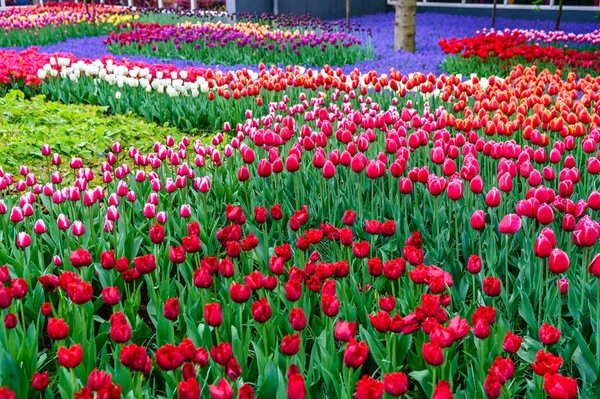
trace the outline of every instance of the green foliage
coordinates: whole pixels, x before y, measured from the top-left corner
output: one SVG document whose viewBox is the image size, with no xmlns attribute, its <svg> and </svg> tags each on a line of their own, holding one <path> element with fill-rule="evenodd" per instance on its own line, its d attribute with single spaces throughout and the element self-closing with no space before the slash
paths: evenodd
<svg viewBox="0 0 600 399">
<path fill-rule="evenodd" d="M 40 95 L 27 100 L 21 91 L 12 91 L 0 100 L 1 111 L 0 118 L 0 140 L 2 147 L 0 154 L 0 164 L 6 167 L 17 166 L 22 164 L 41 163 L 40 147 L 41 143 L 47 143 L 67 160 L 73 155 L 89 161 L 95 158 L 100 162 L 102 154 L 114 141 L 123 141 L 147 149 L 151 147 L 156 137 L 163 137 L 167 135 L 180 136 L 175 129 L 146 122 L 134 116 L 128 115 L 107 115 L 101 106 L 75 105 L 66 105 L 55 102 L 46 102 L 44 96 Z"/>
</svg>

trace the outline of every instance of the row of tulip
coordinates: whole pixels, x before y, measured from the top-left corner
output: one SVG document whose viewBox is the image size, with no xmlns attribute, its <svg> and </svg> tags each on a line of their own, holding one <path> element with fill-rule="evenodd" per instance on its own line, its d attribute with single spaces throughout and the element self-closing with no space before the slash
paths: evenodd
<svg viewBox="0 0 600 399">
<path fill-rule="evenodd" d="M 15 46 L 24 47 L 32 45 L 41 45 L 65 41 L 68 38 L 106 35 L 118 25 L 137 19 L 137 15 L 121 7 L 100 5 L 87 8 L 81 3 L 48 3 L 42 6 L 29 6 L 9 8 L 0 12 L 0 29 L 4 30 L 4 35 L 0 37 L 0 46 L 5 47 Z"/>
<path fill-rule="evenodd" d="M 242 120 L 247 109 L 261 116 L 268 103 L 298 95 L 308 90 L 340 91 L 339 101 L 356 103 L 358 97 L 369 94 L 377 98 L 382 107 L 411 99 L 420 105 L 422 99 L 428 99 L 436 106 L 445 105 L 449 114 L 443 118 L 445 124 L 465 133 L 473 131 L 490 136 L 519 136 L 546 147 L 550 142 L 549 134 L 583 136 L 590 126 L 599 126 L 598 108 L 594 105 L 600 89 L 598 78 L 586 77 L 578 80 L 574 74 L 538 72 L 536 68 L 517 68 L 505 78 L 475 78 L 463 82 L 460 75 L 438 76 L 416 73 L 405 77 L 392 69 L 389 75 L 379 75 L 374 71 L 363 73 L 357 70 L 347 75 L 340 70 L 326 67 L 320 71 L 298 67 L 267 68 L 260 63 L 257 72 L 245 69 L 227 73 L 216 70 L 196 68 L 179 69 L 169 65 L 152 65 L 139 62 L 119 62 L 110 58 L 93 61 L 80 59 L 68 54 L 40 54 L 34 48 L 23 52 L 0 51 L 0 82 L 3 91 L 18 86 L 29 95 L 42 92 L 52 100 L 59 100 L 65 103 L 89 103 L 102 105 L 117 113 L 132 112 L 161 124 L 168 123 L 185 131 L 191 131 L 203 125 L 219 130 L 225 121 L 236 124 Z M 558 94 L 560 102 L 552 98 Z M 534 128 L 540 131 L 532 136 Z"/>
<path fill-rule="evenodd" d="M 600 366 L 600 247 L 598 159 L 600 80 L 519 67 L 504 78 L 461 80 L 458 76 L 378 75 L 373 72 L 263 68 L 227 73 L 141 64 L 47 56 L 24 53 L 38 66 L 32 86 L 63 102 L 107 102 L 115 113 L 147 107 L 150 117 L 187 108 L 203 114 L 220 132 L 209 143 L 184 136 L 157 141 L 150 153 L 115 143 L 97 168 L 74 156 L 64 165 L 60 154 L 48 145 L 41 146 L 44 167 L 0 171 L 0 264 L 2 318 L 0 374 L 5 395 L 57 397 L 200 397 L 379 398 L 406 394 L 411 397 L 549 397 L 553 399 L 598 396 L 596 380 Z M 15 68 L 4 73 L 14 85 Z"/>
<path fill-rule="evenodd" d="M 556 32 L 548 34 L 544 32 L 516 30 L 507 31 L 483 31 L 472 37 L 443 39 L 438 42 L 445 54 L 455 55 L 445 59 L 443 65 L 445 71 L 452 73 L 474 72 L 487 76 L 493 74 L 504 76 L 514 67 L 518 65 L 537 65 L 539 69 L 548 68 L 553 71 L 557 69 L 573 70 L 582 75 L 589 73 L 593 76 L 597 75 L 600 70 L 600 51 L 598 47 L 600 34 L 596 31 L 580 37 Z M 576 43 L 570 43 L 571 38 Z M 581 48 L 581 42 L 586 45 Z"/>
<path fill-rule="evenodd" d="M 317 21 L 317 29 L 301 30 L 296 27 L 278 29 L 276 20 L 266 24 L 256 21 L 251 20 L 234 23 L 219 22 L 187 23 L 172 25 L 148 24 L 132 24 L 126 32 L 112 32 L 104 42 L 112 53 L 140 55 L 165 59 L 176 58 L 199 60 L 205 63 L 227 65 L 266 63 L 285 64 L 324 65 L 328 64 L 339 65 L 353 64 L 360 60 L 373 56 L 369 38 L 365 33 L 362 39 L 346 32 L 332 30 L 327 23 Z"/>
</svg>

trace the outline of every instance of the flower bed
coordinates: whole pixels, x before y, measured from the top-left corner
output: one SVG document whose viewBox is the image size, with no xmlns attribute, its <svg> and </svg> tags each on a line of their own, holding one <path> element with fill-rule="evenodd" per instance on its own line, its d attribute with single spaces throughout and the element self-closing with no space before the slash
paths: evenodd
<svg viewBox="0 0 600 399">
<path fill-rule="evenodd" d="M 493 74 L 503 76 L 515 66 L 520 65 L 530 65 L 534 64 L 539 68 L 574 70 L 579 74 L 591 73 L 594 77 L 600 70 L 600 51 L 597 46 L 600 42 L 600 31 L 595 31 L 587 35 L 568 35 L 561 32 L 550 34 L 544 32 L 516 30 L 500 32 L 481 32 L 477 36 L 460 39 L 453 38 L 440 40 L 439 44 L 445 54 L 452 54 L 457 56 L 444 59 L 444 69 L 451 73 L 476 73 L 487 76 Z"/>
<path fill-rule="evenodd" d="M 310 22 L 308 30 L 287 20 L 282 27 L 278 28 L 278 19 L 273 19 L 267 24 L 252 20 L 233 23 L 218 22 L 188 23 L 173 25 L 147 24 L 136 24 L 124 32 L 111 32 L 105 42 L 112 53 L 138 55 L 149 57 L 200 60 L 208 64 L 234 65 L 260 63 L 318 65 L 340 65 L 352 64 L 360 60 L 372 57 L 370 46 L 370 38 L 363 32 L 364 41 L 360 38 L 318 20 Z"/>
<path fill-rule="evenodd" d="M 40 92 L 65 103 L 97 103 L 116 113 L 132 112 L 194 132 L 203 123 L 219 131 L 210 139 L 158 137 L 150 150 L 136 141 L 113 144 L 98 162 L 61 158 L 60 143 L 42 146 L 35 167 L 0 168 L 0 263 L 2 321 L 0 362 L 3 390 L 24 398 L 38 390 L 48 397 L 100 397 L 261 398 L 379 398 L 407 394 L 411 397 L 526 397 L 575 398 L 579 393 L 593 397 L 600 356 L 600 330 L 598 322 L 600 259 L 598 251 L 600 195 L 597 191 L 600 82 L 597 78 L 519 67 L 502 77 L 487 78 L 390 73 L 272 67 L 226 73 L 205 68 L 179 68 L 104 58 L 93 61 L 66 54 L 52 55 L 34 51 L 1 53 L 5 89 L 22 86 L 30 95 Z"/>
<path fill-rule="evenodd" d="M 0 29 L 4 30 L 5 35 L 0 37 L 0 46 L 20 46 L 41 45 L 60 42 L 73 37 L 80 37 L 106 35 L 117 25 L 133 20 L 137 17 L 124 8 L 100 5 L 86 9 L 83 4 L 69 3 L 50 3 L 43 6 L 30 6 L 9 8 L 0 12 Z"/>
</svg>

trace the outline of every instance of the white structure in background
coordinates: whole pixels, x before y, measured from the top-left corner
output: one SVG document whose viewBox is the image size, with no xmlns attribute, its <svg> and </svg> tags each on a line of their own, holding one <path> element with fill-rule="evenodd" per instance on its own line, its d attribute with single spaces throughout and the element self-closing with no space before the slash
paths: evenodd
<svg viewBox="0 0 600 399">
<path fill-rule="evenodd" d="M 493 4 L 476 0 L 457 0 L 453 2 L 444 2 L 433 0 L 418 0 L 417 5 L 419 7 L 433 7 L 463 9 L 467 8 L 476 9 L 492 9 Z M 513 0 L 497 0 L 497 9 L 524 10 L 558 10 L 559 0 L 548 0 L 546 4 L 542 4 L 538 6 L 531 4 L 513 4 Z M 563 11 L 600 11 L 600 0 L 594 0 L 594 5 L 571 5 L 563 4 Z M 388 5 L 395 5 L 395 0 L 387 0 Z"/>
</svg>

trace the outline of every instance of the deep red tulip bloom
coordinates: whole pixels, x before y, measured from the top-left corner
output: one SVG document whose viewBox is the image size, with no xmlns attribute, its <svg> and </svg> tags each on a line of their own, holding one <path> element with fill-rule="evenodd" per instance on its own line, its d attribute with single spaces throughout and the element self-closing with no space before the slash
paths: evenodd
<svg viewBox="0 0 600 399">
<path fill-rule="evenodd" d="M 467 267 L 467 271 L 472 274 L 478 274 L 481 270 L 482 266 L 482 262 L 479 256 L 474 254 L 469 257 Z"/>
<path fill-rule="evenodd" d="M 306 327 L 307 321 L 306 317 L 302 308 L 292 308 L 289 315 L 290 323 L 293 329 L 297 331 L 301 331 L 302 330 Z"/>
<path fill-rule="evenodd" d="M 24 298 L 28 291 L 28 286 L 27 281 L 23 278 L 14 278 L 11 282 L 11 289 L 12 297 L 15 299 L 19 299 Z"/>
<path fill-rule="evenodd" d="M 385 392 L 392 396 L 399 396 L 403 395 L 407 392 L 408 388 L 408 379 L 405 373 L 399 372 L 393 372 L 385 375 L 383 379 Z"/>
<path fill-rule="evenodd" d="M 387 312 L 382 311 L 373 315 L 369 315 L 370 322 L 375 330 L 381 333 L 385 333 L 389 330 L 391 319 Z"/>
<path fill-rule="evenodd" d="M 553 354 L 545 352 L 544 350 L 539 350 L 536 354 L 536 360 L 532 364 L 532 368 L 535 373 L 541 376 L 548 374 L 552 375 L 557 373 L 563 362 L 562 357 L 553 355 Z"/>
<path fill-rule="evenodd" d="M 370 249 L 370 243 L 367 241 L 360 241 L 362 242 L 358 242 L 354 243 L 353 248 L 353 253 L 355 257 L 360 258 L 365 258 L 369 255 Z"/>
<path fill-rule="evenodd" d="M 78 304 L 82 304 L 86 303 L 92 299 L 93 293 L 93 288 L 91 283 L 82 281 L 81 282 L 70 284 L 67 288 L 67 293 L 69 297 L 73 303 Z"/>
<path fill-rule="evenodd" d="M 172 321 L 176 321 L 179 315 L 180 309 L 179 302 L 178 298 L 174 297 L 176 298 L 169 298 L 165 303 L 163 309 L 163 314 L 165 318 Z"/>
<path fill-rule="evenodd" d="M 109 270 L 114 268 L 116 265 L 116 260 L 113 249 L 109 251 L 103 252 L 102 252 L 100 256 L 100 263 L 103 269 Z"/>
<path fill-rule="evenodd" d="M 186 258 L 186 254 L 185 250 L 183 246 L 171 246 L 169 250 L 169 258 L 171 262 L 175 264 L 179 264 L 185 262 Z"/>
<path fill-rule="evenodd" d="M 353 337 L 345 348 L 344 355 L 344 363 L 346 367 L 350 367 L 356 369 L 362 365 L 366 360 L 368 356 L 369 349 L 365 342 L 357 342 Z"/>
<path fill-rule="evenodd" d="M 88 377 L 88 385 L 87 385 L 89 389 L 95 392 L 101 391 L 104 386 L 112 384 L 112 376 L 104 371 L 100 371 L 94 368 Z"/>
<path fill-rule="evenodd" d="M 150 255 L 139 256 L 134 259 L 135 270 L 136 269 L 140 275 L 147 274 L 153 272 L 156 268 L 156 262 L 155 258 L 153 254 L 148 254 Z"/>
<path fill-rule="evenodd" d="M 546 374 L 544 377 L 544 390 L 550 399 L 577 399 L 578 389 L 577 381 L 572 378 L 563 376 L 559 374 Z"/>
<path fill-rule="evenodd" d="M 179 383 L 177 389 L 179 399 L 200 399 L 200 387 L 196 378 L 189 378 L 185 380 L 180 382 Z"/>
<path fill-rule="evenodd" d="M 243 384 L 238 391 L 238 399 L 254 399 L 254 392 L 253 388 L 249 385 L 247 384 Z M 289 386 L 289 380 L 288 382 L 288 388 Z"/>
<path fill-rule="evenodd" d="M 499 398 L 501 394 L 502 386 L 499 381 L 497 376 L 493 372 L 492 374 L 487 375 L 484 384 L 484 391 L 486 395 L 489 399 L 495 399 Z"/>
<path fill-rule="evenodd" d="M 557 343 L 561 335 L 561 331 L 547 323 L 544 323 L 539 330 L 539 334 L 540 340 L 544 345 L 549 346 Z"/>
<path fill-rule="evenodd" d="M 496 297 L 500 295 L 501 293 L 501 284 L 499 279 L 495 277 L 489 276 L 484 279 L 483 286 L 483 288 L 485 295 L 492 297 Z"/>
<path fill-rule="evenodd" d="M 121 364 L 130 369 L 134 371 L 145 372 L 148 363 L 151 363 L 150 359 L 149 359 L 145 348 L 141 346 L 134 344 L 125 345 L 121 348 L 120 359 Z"/>
<path fill-rule="evenodd" d="M 120 301 L 120 293 L 118 287 L 105 287 L 102 292 L 102 296 L 103 302 L 109 306 L 113 306 L 119 303 Z"/>
<path fill-rule="evenodd" d="M 348 342 L 356 336 L 357 327 L 355 322 L 350 322 L 338 320 L 335 326 L 334 331 L 334 336 L 336 340 L 344 342 Z"/>
<path fill-rule="evenodd" d="M 269 320 L 272 314 L 271 308 L 266 298 L 262 297 L 257 301 L 253 302 L 251 307 L 252 309 L 252 315 L 255 321 L 259 323 L 264 323 Z"/>
<path fill-rule="evenodd" d="M 159 224 L 154 224 L 150 229 L 149 233 L 149 237 L 152 243 L 156 244 L 160 244 L 164 241 L 165 237 L 165 230 L 163 226 Z"/>
<path fill-rule="evenodd" d="M 117 343 L 124 343 L 128 341 L 131 337 L 132 332 L 128 322 L 125 316 L 122 312 L 117 312 L 111 315 L 110 322 L 110 335 L 112 340 Z"/>
<path fill-rule="evenodd" d="M 378 303 L 381 309 L 386 312 L 391 312 L 396 306 L 396 300 L 393 296 L 389 295 L 391 296 L 381 297 L 378 302 Z"/>
<path fill-rule="evenodd" d="M 453 394 L 451 390 L 450 384 L 446 381 L 444 380 L 440 380 L 435 387 L 432 397 L 432 399 L 451 399 L 453 398 Z"/>
<path fill-rule="evenodd" d="M 434 366 L 441 366 L 444 362 L 444 355 L 441 347 L 437 343 L 433 343 L 424 343 L 422 346 L 422 354 L 423 358 L 427 364 Z"/>
<path fill-rule="evenodd" d="M 229 399 L 233 398 L 233 390 L 230 384 L 225 378 L 221 378 L 216 386 L 214 385 L 209 385 L 209 389 L 212 399 Z"/>
<path fill-rule="evenodd" d="M 297 373 L 292 375 L 288 378 L 287 391 L 288 399 L 304 399 L 306 396 L 306 386 L 304 378 L 301 374 Z"/>
<path fill-rule="evenodd" d="M 69 369 L 77 367 L 81 363 L 83 359 L 83 352 L 81 344 L 76 344 L 68 348 L 64 347 L 60 347 L 57 353 L 57 359 L 59 364 L 64 367 Z"/>
<path fill-rule="evenodd" d="M 213 327 L 219 327 L 223 322 L 223 317 L 221 308 L 219 303 L 218 302 L 214 303 L 210 303 L 205 305 L 204 310 L 204 317 L 207 324 Z"/>
<path fill-rule="evenodd" d="M 49 384 L 49 377 L 47 372 L 37 372 L 33 374 L 32 382 L 32 386 L 35 390 L 42 391 L 46 389 Z"/>
<path fill-rule="evenodd" d="M 324 314 L 329 317 L 334 317 L 338 314 L 340 305 L 340 301 L 338 300 L 337 296 L 333 295 L 322 295 L 321 302 L 321 306 Z"/>
<path fill-rule="evenodd" d="M 80 248 L 71 252 L 69 259 L 72 266 L 76 268 L 83 267 L 91 265 L 92 261 L 92 257 L 90 252 L 82 248 Z"/>
<path fill-rule="evenodd" d="M 232 351 L 231 344 L 227 342 L 221 343 L 211 348 L 211 358 L 217 363 L 224 366 L 231 360 L 233 356 Z"/>
<path fill-rule="evenodd" d="M 354 396 L 355 399 L 382 399 L 384 392 L 384 384 L 381 382 L 367 375 L 363 375 L 361 379 L 357 382 L 356 389 Z"/>
<path fill-rule="evenodd" d="M 508 353 L 516 353 L 519 349 L 522 343 L 523 339 L 523 338 L 509 331 L 506 335 L 504 339 L 503 346 L 503 350 L 507 352 Z"/>
<path fill-rule="evenodd" d="M 251 290 L 248 285 L 232 282 L 230 289 L 230 295 L 233 301 L 237 303 L 245 303 L 250 299 L 251 295 Z"/>
<path fill-rule="evenodd" d="M 178 368 L 182 365 L 185 360 L 178 347 L 168 344 L 166 344 L 158 349 L 155 354 L 156 364 L 160 369 L 165 371 L 174 370 Z"/>
<path fill-rule="evenodd" d="M 287 356 L 292 356 L 298 353 L 301 342 L 300 337 L 298 332 L 294 334 L 289 334 L 283 337 L 280 347 L 281 353 Z"/>
<path fill-rule="evenodd" d="M 350 210 L 346 210 L 343 215 L 342 222 L 345 225 L 350 226 L 354 225 L 356 219 L 357 213 L 354 211 Z"/>
<path fill-rule="evenodd" d="M 182 246 L 186 253 L 195 253 L 200 251 L 201 249 L 201 242 L 198 236 L 192 235 L 193 236 L 182 237 Z"/>
<path fill-rule="evenodd" d="M 556 282 L 556 285 L 561 295 L 566 295 L 568 291 L 568 288 L 569 284 L 568 279 L 564 278 L 562 278 Z"/>
</svg>

